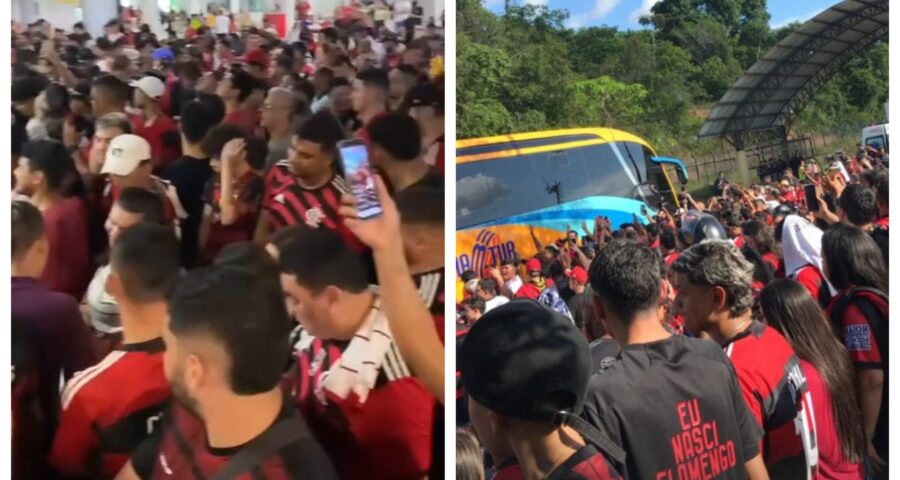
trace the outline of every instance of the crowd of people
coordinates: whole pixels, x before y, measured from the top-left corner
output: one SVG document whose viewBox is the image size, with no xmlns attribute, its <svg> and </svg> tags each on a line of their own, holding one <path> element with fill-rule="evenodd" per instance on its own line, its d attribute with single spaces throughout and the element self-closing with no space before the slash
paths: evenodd
<svg viewBox="0 0 900 480">
<path fill-rule="evenodd" d="M 297 41 L 285 42 L 270 30 L 249 25 L 228 34 L 205 27 L 159 39 L 135 18 L 110 20 L 103 35 L 93 39 L 79 23 L 67 32 L 42 20 L 13 31 L 12 98 L 12 302 L 13 479 L 284 478 L 398 479 L 443 477 L 443 332 L 444 108 L 441 31 L 434 27 L 398 21 L 399 30 L 382 28 L 397 12 L 371 19 L 372 10 L 348 5 L 346 16 L 329 23 L 302 23 Z M 380 216 L 359 215 L 342 164 L 339 143 L 352 139 L 362 141 L 373 171 Z"/>
<path fill-rule="evenodd" d="M 464 298 L 457 308 L 457 467 L 462 479 L 595 479 L 618 478 L 674 480 L 702 478 L 801 479 L 888 479 L 888 156 L 882 152 L 859 161 L 838 158 L 823 171 L 785 166 L 760 184 L 744 187 L 721 179 L 717 196 L 701 201 L 682 191 L 678 211 L 661 210 L 615 228 L 603 216 L 547 246 L 532 234 L 537 252 L 532 258 L 506 258 L 484 272 L 463 272 Z"/>
</svg>

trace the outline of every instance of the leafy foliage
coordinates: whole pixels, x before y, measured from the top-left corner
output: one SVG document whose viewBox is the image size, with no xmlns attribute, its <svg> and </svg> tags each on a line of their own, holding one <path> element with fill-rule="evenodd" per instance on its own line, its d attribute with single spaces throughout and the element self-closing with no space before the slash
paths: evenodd
<svg viewBox="0 0 900 480">
<path fill-rule="evenodd" d="M 661 0 L 643 20 L 646 30 L 624 31 L 608 26 L 569 29 L 564 26 L 569 12 L 532 5 L 511 5 L 501 16 L 488 11 L 480 0 L 457 0 L 457 134 L 461 138 L 576 126 L 606 126 L 631 131 L 648 139 L 658 150 L 675 154 L 702 153 L 718 148 L 717 142 L 698 142 L 695 137 L 710 108 L 742 73 L 798 24 L 792 24 L 780 29 L 770 29 L 765 0 Z M 888 50 L 886 41 L 858 55 L 829 82 L 797 118 L 793 130 L 850 129 L 883 118 L 883 106 L 888 94 Z"/>
</svg>

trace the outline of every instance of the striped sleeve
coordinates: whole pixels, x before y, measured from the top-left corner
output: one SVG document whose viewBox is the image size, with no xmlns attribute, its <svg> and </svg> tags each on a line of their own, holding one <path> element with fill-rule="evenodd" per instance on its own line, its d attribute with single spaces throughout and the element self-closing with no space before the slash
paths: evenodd
<svg viewBox="0 0 900 480">
<path fill-rule="evenodd" d="M 68 383 L 62 393 L 62 409 L 59 426 L 52 447 L 50 459 L 53 466 L 63 472 L 69 475 L 79 474 L 84 472 L 92 455 L 98 447 L 98 441 L 94 428 L 94 420 L 89 400 L 80 395 L 84 387 L 117 362 L 126 353 L 122 351 L 114 351 L 96 365 L 76 374 Z"/>
</svg>

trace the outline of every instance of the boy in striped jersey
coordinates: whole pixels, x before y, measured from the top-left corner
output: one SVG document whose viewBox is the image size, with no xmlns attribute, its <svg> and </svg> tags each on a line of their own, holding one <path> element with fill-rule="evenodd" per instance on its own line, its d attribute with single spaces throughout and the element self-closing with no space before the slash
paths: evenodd
<svg viewBox="0 0 900 480">
<path fill-rule="evenodd" d="M 171 392 L 163 370 L 163 352 L 162 329 L 167 316 L 165 299 L 180 276 L 179 248 L 173 229 L 143 222 L 130 228 L 120 235 L 111 252 L 111 271 L 105 287 L 118 303 L 123 331 L 123 345 L 113 351 L 100 363 L 77 374 L 67 384 L 62 394 L 62 412 L 50 458 L 52 465 L 67 477 L 83 475 L 87 478 L 113 478 L 124 465 L 132 452 L 153 429 Z"/>
<path fill-rule="evenodd" d="M 278 252 L 282 270 L 282 288 L 305 332 L 315 338 L 297 351 L 297 368 L 291 383 L 292 394 L 303 415 L 344 479 L 376 479 L 421 478 L 427 475 L 432 462 L 432 448 L 434 397 L 412 373 L 401 355 L 381 306 L 383 301 L 370 287 L 364 260 L 350 249 L 337 233 L 328 229 L 301 229 L 293 230 L 291 237 L 279 242 Z"/>
</svg>

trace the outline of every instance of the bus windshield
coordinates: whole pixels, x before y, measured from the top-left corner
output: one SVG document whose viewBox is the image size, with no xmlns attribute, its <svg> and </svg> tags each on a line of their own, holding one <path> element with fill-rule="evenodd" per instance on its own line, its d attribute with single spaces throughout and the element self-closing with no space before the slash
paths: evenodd
<svg viewBox="0 0 900 480">
<path fill-rule="evenodd" d="M 457 228 L 464 228 L 596 195 L 613 196 L 641 200 L 655 208 L 658 204 L 661 190 L 671 191 L 659 167 L 648 160 L 652 154 L 645 146 L 631 142 L 609 142 L 567 149 L 460 163 L 457 167 Z M 460 149 L 458 156 L 466 155 L 465 149 Z"/>
</svg>

